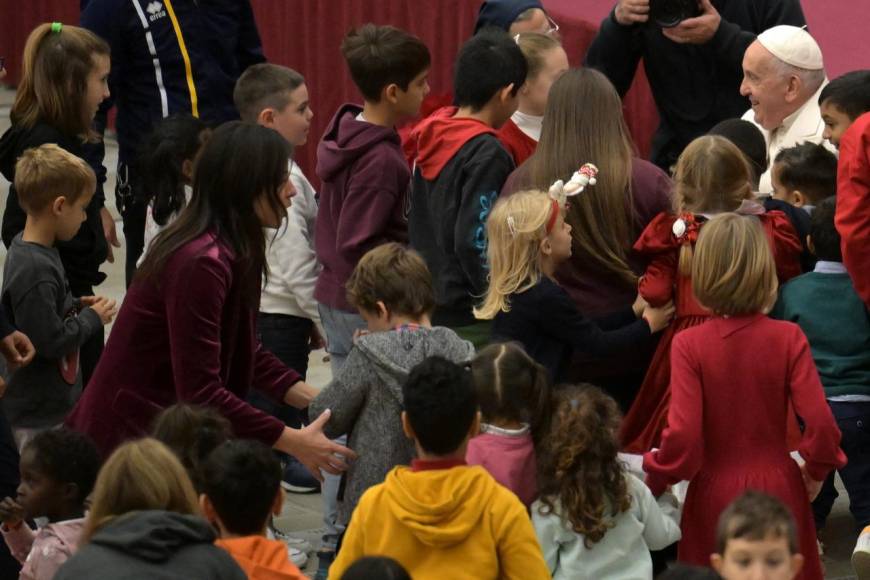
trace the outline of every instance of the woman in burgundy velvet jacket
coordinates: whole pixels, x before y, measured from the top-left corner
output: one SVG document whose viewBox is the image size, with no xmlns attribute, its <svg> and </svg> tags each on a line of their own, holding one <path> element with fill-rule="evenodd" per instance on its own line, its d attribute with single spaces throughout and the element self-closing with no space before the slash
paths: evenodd
<svg viewBox="0 0 870 580">
<path fill-rule="evenodd" d="M 327 440 L 321 432 L 329 411 L 302 430 L 294 430 L 245 402 L 248 389 L 257 388 L 275 400 L 303 409 L 316 392 L 260 344 L 255 327 L 266 242 L 263 227 L 281 227 L 293 193 L 287 171 L 290 147 L 274 130 L 235 121 L 217 129 L 198 160 L 191 203 L 171 226 L 157 237 L 128 292 L 94 376 L 67 420 L 68 426 L 92 436 L 104 457 L 125 440 L 147 435 L 158 412 L 178 402 L 214 407 L 230 420 L 237 437 L 256 439 L 296 457 L 316 474 L 319 467 L 335 473 L 346 467 L 336 453 L 352 458 L 352 452 Z"/>
</svg>

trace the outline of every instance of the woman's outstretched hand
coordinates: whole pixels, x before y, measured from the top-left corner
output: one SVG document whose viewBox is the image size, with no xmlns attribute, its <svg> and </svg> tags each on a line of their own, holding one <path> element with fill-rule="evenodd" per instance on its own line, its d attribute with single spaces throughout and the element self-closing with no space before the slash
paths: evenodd
<svg viewBox="0 0 870 580">
<path fill-rule="evenodd" d="M 347 469 L 347 460 L 356 459 L 356 454 L 348 448 L 331 441 L 323 434 L 323 428 L 331 414 L 331 410 L 326 410 L 314 421 L 302 429 L 286 429 L 275 445 L 276 448 L 297 458 L 317 479 L 322 481 L 321 470 L 334 474 L 339 474 Z"/>
</svg>

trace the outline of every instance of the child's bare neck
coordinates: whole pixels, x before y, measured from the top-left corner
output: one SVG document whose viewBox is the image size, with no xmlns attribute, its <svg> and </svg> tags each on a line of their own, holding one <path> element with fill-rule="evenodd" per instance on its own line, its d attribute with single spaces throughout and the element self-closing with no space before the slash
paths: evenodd
<svg viewBox="0 0 870 580">
<path fill-rule="evenodd" d="M 28 215 L 22 235 L 22 241 L 38 244 L 47 247 L 53 247 L 56 240 L 56 234 L 54 224 L 47 220 L 41 219 L 37 216 Z"/>
<path fill-rule="evenodd" d="M 495 125 L 492 113 L 487 106 L 477 111 L 473 111 L 471 107 L 459 107 L 457 111 L 454 115 L 454 118 L 465 118 L 477 120 L 491 127 Z"/>
<path fill-rule="evenodd" d="M 362 115 L 366 122 L 376 125 L 389 128 L 393 128 L 399 119 L 397 114 L 393 111 L 389 104 L 384 101 L 376 103 L 365 100 Z"/>
<path fill-rule="evenodd" d="M 519 421 L 496 418 L 491 419 L 493 420 L 484 421 L 489 425 L 502 429 L 511 430 L 517 430 L 522 429 L 525 425 L 524 423 Z"/>
<path fill-rule="evenodd" d="M 431 321 L 428 315 L 423 315 L 419 317 L 401 315 L 395 315 L 391 316 L 390 321 L 394 327 L 410 325 L 415 325 L 426 328 L 431 328 Z"/>
</svg>

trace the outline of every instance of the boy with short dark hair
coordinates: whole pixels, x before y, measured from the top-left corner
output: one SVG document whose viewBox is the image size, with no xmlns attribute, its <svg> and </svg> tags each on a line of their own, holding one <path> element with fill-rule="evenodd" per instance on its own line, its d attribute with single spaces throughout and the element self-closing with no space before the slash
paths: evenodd
<svg viewBox="0 0 870 580">
<path fill-rule="evenodd" d="M 310 413 L 317 415 L 330 408 L 332 415 L 323 429 L 328 438 L 350 433 L 348 444 L 358 455 L 343 477 L 338 509 L 338 523 L 346 526 L 362 494 L 371 487 L 382 482 L 389 471 L 397 465 L 407 465 L 414 458 L 414 448 L 404 436 L 401 425 L 402 385 L 413 367 L 429 356 L 438 355 L 458 363 L 467 363 L 474 355 L 473 345 L 459 338 L 451 329 L 431 326 L 430 317 L 434 304 L 431 275 L 419 254 L 396 243 L 388 243 L 373 249 L 364 256 L 347 283 L 348 301 L 357 308 L 367 323 L 368 332 L 358 338 L 343 368 L 310 404 Z"/>
<path fill-rule="evenodd" d="M 857 118 L 870 110 L 870 70 L 857 70 L 845 74 L 835 79 L 823 88 L 819 98 L 820 111 L 825 125 L 823 137 L 831 142 L 834 146 L 839 147 L 841 137 Z"/>
<path fill-rule="evenodd" d="M 842 263 L 841 240 L 835 226 L 836 198 L 830 197 L 819 204 L 812 215 L 809 243 L 818 260 L 814 271 L 793 279 L 784 286 L 771 316 L 798 323 L 807 337 L 829 405 L 842 433 L 841 447 L 849 459 L 847 465 L 838 470 L 849 497 L 850 509 L 858 525 L 863 528 L 870 525 L 870 450 L 863 424 L 870 424 L 870 322 L 865 305 L 855 291 L 852 281 Z M 832 471 L 812 505 L 817 530 L 823 528 L 837 496 Z"/>
<path fill-rule="evenodd" d="M 829 197 L 837 194 L 837 157 L 821 145 L 807 142 L 784 149 L 776 155 L 771 173 L 771 179 L 774 190 L 772 197 L 784 201 L 804 210 L 811 214 L 816 204 Z"/>
<path fill-rule="evenodd" d="M 281 463 L 265 445 L 254 441 L 230 440 L 217 447 L 200 467 L 202 490 L 200 502 L 204 515 L 219 531 L 220 538 L 214 543 L 230 553 L 249 578 L 256 580 L 304 580 L 302 573 L 288 559 L 287 547 L 282 541 L 266 539 L 266 530 L 272 515 L 280 514 L 283 503 L 283 495 L 280 484 L 282 475 Z"/>
<path fill-rule="evenodd" d="M 115 301 L 100 297 L 73 299 L 55 243 L 73 238 L 79 230 L 95 188 L 96 178 L 92 169 L 81 159 L 52 143 L 25 151 L 16 164 L 15 185 L 20 205 L 27 215 L 25 229 L 14 238 L 6 256 L 2 289 L 2 304 L 9 321 L 31 339 L 37 355 L 31 364 L 12 373 L 3 401 L 4 408 L 20 449 L 38 431 L 60 425 L 82 389 L 78 355 L 80 347 L 115 316 Z"/>
<path fill-rule="evenodd" d="M 717 531 L 717 552 L 711 555 L 711 566 L 726 580 L 741 580 L 758 577 L 757 572 L 761 570 L 774 573 L 777 578 L 789 579 L 797 577 L 803 565 L 803 557 L 800 552 L 795 521 L 788 509 L 781 501 L 769 495 L 754 491 L 748 491 L 732 502 L 720 516 Z"/>
<path fill-rule="evenodd" d="M 477 322 L 472 312 L 474 304 L 487 290 L 487 271 L 485 223 L 498 194 L 514 166 L 512 158 L 498 140 L 496 131 L 511 117 L 518 105 L 518 92 L 526 79 L 527 63 L 520 48 L 507 34 L 496 30 L 484 30 L 465 43 L 458 56 L 454 70 L 454 90 L 456 107 L 442 108 L 420 123 L 412 134 L 417 151 L 411 197 L 409 228 L 411 245 L 421 253 L 434 276 L 436 301 L 435 323 L 450 327 L 479 347 L 488 340 L 490 322 Z"/>
<path fill-rule="evenodd" d="M 326 334 L 333 372 L 336 376 L 351 349 L 353 332 L 366 324 L 345 297 L 345 284 L 358 261 L 368 250 L 389 241 L 406 242 L 408 227 L 406 213 L 408 187 L 411 177 L 395 125 L 418 114 L 423 99 L 428 92 L 429 50 L 419 39 L 395 27 L 367 24 L 347 34 L 340 47 L 354 80 L 364 98 L 364 105 L 345 104 L 335 114 L 318 146 L 317 173 L 323 182 L 315 231 L 315 244 L 318 261 L 323 265 L 314 290 Z"/>
<path fill-rule="evenodd" d="M 464 459 L 469 438 L 478 434 L 480 421 L 475 392 L 469 369 L 436 356 L 427 359 L 414 368 L 402 388 L 404 410 L 400 418 L 405 434 L 414 441 L 417 455 L 410 467 L 400 466 L 391 470 L 383 483 L 368 490 L 357 507 L 337 558 L 330 570 L 330 577 L 338 578 L 357 558 L 375 554 L 391 557 L 401 563 L 416 580 L 451 578 L 494 578 L 534 580 L 551 578 L 526 509 L 514 494 L 500 485 L 481 466 L 467 466 Z"/>
</svg>

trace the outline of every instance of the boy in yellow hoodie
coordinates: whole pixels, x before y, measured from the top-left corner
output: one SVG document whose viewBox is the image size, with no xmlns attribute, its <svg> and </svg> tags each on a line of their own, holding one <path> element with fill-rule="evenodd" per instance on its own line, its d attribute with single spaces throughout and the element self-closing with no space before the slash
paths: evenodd
<svg viewBox="0 0 870 580">
<path fill-rule="evenodd" d="M 415 367 L 403 387 L 402 425 L 406 435 L 414 441 L 417 455 L 410 467 L 399 466 L 389 472 L 384 482 L 367 490 L 356 507 L 336 559 L 329 571 L 329 577 L 338 579 L 355 560 L 368 555 L 388 556 L 400 562 L 415 580 L 505 579 L 542 580 L 550 577 L 526 509 L 514 493 L 499 485 L 483 467 L 466 465 L 464 460 L 468 439 L 479 432 L 480 416 L 469 369 L 438 357 L 430 357 Z"/>
<path fill-rule="evenodd" d="M 283 502 L 283 495 L 280 485 L 283 473 L 280 463 L 267 447 L 257 442 L 240 440 L 230 440 L 217 447 L 200 467 L 203 493 L 200 497 L 200 505 L 205 516 L 220 531 L 220 538 L 214 543 L 231 554 L 250 580 L 307 580 L 298 568 L 289 561 L 286 544 L 278 540 L 267 539 L 265 535 L 270 516 L 280 514 Z"/>
</svg>

